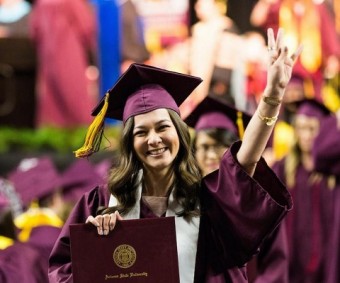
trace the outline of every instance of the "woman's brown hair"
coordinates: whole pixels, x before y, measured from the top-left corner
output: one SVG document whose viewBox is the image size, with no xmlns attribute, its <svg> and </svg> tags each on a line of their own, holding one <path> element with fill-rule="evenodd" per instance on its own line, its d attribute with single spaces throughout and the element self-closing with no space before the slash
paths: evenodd
<svg viewBox="0 0 340 283">
<path fill-rule="evenodd" d="M 174 181 L 175 192 L 174 196 L 178 202 L 182 205 L 183 211 L 178 215 L 183 217 L 194 216 L 199 214 L 197 207 L 201 179 L 201 175 L 191 147 L 191 139 L 188 127 L 175 111 L 168 109 L 168 112 L 177 132 L 180 143 L 179 151 L 173 165 L 173 169 L 175 176 L 175 183 Z M 133 148 L 133 138 L 134 118 L 130 117 L 126 122 L 123 129 L 120 147 L 120 157 L 118 165 L 110 173 L 108 186 L 111 193 L 117 198 L 119 205 L 115 207 L 110 207 L 103 210 L 99 213 L 111 213 L 117 210 L 123 214 L 128 212 L 134 205 L 136 201 L 135 193 L 139 184 L 138 179 L 139 172 L 143 167 L 136 154 Z"/>
</svg>

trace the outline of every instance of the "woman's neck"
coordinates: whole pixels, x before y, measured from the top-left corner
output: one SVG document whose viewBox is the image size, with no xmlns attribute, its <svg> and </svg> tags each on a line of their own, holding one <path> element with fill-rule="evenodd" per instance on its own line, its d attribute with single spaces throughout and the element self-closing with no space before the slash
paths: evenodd
<svg viewBox="0 0 340 283">
<path fill-rule="evenodd" d="M 161 197 L 168 196 L 174 180 L 174 174 L 172 170 L 168 170 L 166 173 L 162 172 L 153 172 L 148 170 L 144 170 L 143 175 L 143 195 L 150 196 L 157 196 Z"/>
</svg>

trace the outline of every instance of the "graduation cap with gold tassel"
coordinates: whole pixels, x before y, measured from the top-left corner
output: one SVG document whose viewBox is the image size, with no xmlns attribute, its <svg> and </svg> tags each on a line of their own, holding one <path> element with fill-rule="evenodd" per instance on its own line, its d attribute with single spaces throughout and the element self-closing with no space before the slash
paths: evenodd
<svg viewBox="0 0 340 283">
<path fill-rule="evenodd" d="M 89 127 L 86 134 L 85 141 L 84 145 L 80 148 L 78 150 L 74 151 L 75 155 L 77 158 L 81 158 L 89 156 L 93 153 L 97 152 L 99 150 L 101 142 L 104 129 L 104 123 L 105 117 L 107 110 L 108 107 L 109 93 L 106 93 L 103 106 L 102 108 Z"/>
<path fill-rule="evenodd" d="M 147 65 L 134 63 L 128 69 L 118 80 L 114 86 L 109 90 L 105 96 L 93 110 L 92 115 L 96 116 L 89 128 L 85 138 L 85 142 L 83 146 L 74 152 L 76 157 L 87 157 L 99 150 L 104 128 L 104 122 L 105 118 L 110 118 L 123 121 L 124 124 L 129 118 L 139 114 L 146 113 L 156 109 L 163 108 L 171 109 L 175 111 L 180 115 L 179 106 L 203 80 L 197 77 L 179 73 Z"/>
<path fill-rule="evenodd" d="M 250 115 L 235 108 L 223 102 L 208 96 L 201 102 L 185 120 L 186 123 L 197 131 L 205 129 L 214 128 L 220 128 L 233 133 L 237 137 L 242 140 L 244 131 L 249 122 L 251 118 Z"/>
</svg>

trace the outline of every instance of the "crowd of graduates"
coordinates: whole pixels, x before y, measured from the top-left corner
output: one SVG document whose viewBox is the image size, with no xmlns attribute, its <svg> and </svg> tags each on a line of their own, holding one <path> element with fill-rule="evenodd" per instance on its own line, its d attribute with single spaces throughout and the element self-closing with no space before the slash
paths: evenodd
<svg viewBox="0 0 340 283">
<path fill-rule="evenodd" d="M 61 173 L 57 168 L 53 159 L 47 156 L 25 158 L 11 171 L 0 179 L 0 200 L 1 204 L 0 211 L 0 258 L 1 263 L 0 274 L 0 282 L 48 282 L 47 273 L 49 255 L 65 221 L 69 213 L 82 194 L 99 184 L 105 182 L 110 163 L 108 159 L 96 164 L 81 159 L 75 161 Z"/>
<path fill-rule="evenodd" d="M 99 184 L 105 182 L 110 165 L 109 160 L 104 160 L 99 163 L 94 164 L 82 159 L 76 160 L 61 172 L 57 169 L 54 161 L 49 155 L 44 156 L 25 158 L 11 171 L 0 179 L 0 258 L 1 263 L 0 272 L 0 282 L 48 282 L 47 272 L 49 255 L 65 221 L 69 213 L 82 194 Z"/>
<path fill-rule="evenodd" d="M 316 4 L 312 1 L 280 1 L 258 0 L 251 16 L 252 24 L 261 28 L 274 27 L 285 27 L 286 36 L 292 38 L 292 49 L 296 43 L 293 38 L 305 39 L 305 48 L 289 83 L 279 118 L 263 158 L 292 193 L 294 207 L 275 232 L 264 243 L 258 255 L 247 265 L 249 282 L 336 283 L 340 281 L 340 104 L 339 84 L 340 32 L 335 24 L 339 11 L 335 10 L 336 1 Z M 162 55 L 144 56 L 141 61 L 203 77 L 205 82 L 182 107 L 185 118 L 193 133 L 193 150 L 204 176 L 218 168 L 221 157 L 234 141 L 242 139 L 243 131 L 254 112 L 266 81 L 261 55 L 266 48 L 265 41 L 259 32 L 240 35 L 230 19 L 220 18 L 212 0 L 197 0 L 198 5 L 208 5 L 204 11 L 213 11 L 215 16 L 208 19 L 203 17 L 202 7 L 196 7 L 201 13 L 200 23 L 193 28 L 192 39 L 165 50 Z M 86 159 L 76 159 L 63 170 L 58 170 L 52 158 L 47 155 L 23 159 L 11 171 L 0 177 L 0 282 L 48 283 L 47 270 L 50 253 L 68 215 L 81 196 L 98 185 L 106 183 L 112 160 L 105 160 L 95 165 Z M 85 124 L 90 120 L 90 108 L 94 105 L 93 92 L 86 72 L 85 53 L 79 58 L 82 76 L 72 80 L 65 71 L 71 71 L 69 61 L 56 56 L 56 62 L 63 62 L 59 70 L 54 67 L 45 69 L 52 64 L 47 49 L 45 67 L 41 67 L 45 75 L 54 69 L 55 73 L 49 86 L 41 75 L 38 91 L 43 93 L 40 105 L 39 123 L 51 123 L 63 126 L 75 123 Z M 65 93 L 74 92 L 71 111 L 65 114 L 65 109 L 51 100 L 64 94 L 48 95 L 48 91 L 55 92 L 60 79 L 65 79 L 63 86 Z M 84 39 L 92 50 L 95 33 L 91 14 L 91 21 L 79 20 L 82 24 L 78 29 L 84 32 Z M 35 9 L 33 27 L 37 40 L 43 40 L 43 32 L 50 32 L 41 28 L 39 21 L 42 17 Z M 254 59 L 254 51 L 245 58 L 247 44 L 257 50 L 258 57 Z M 219 87 L 220 82 L 228 89 L 219 95 L 213 92 Z M 88 93 L 86 100 L 79 98 L 78 93 Z M 218 53 L 218 48 L 228 50 L 229 54 Z M 233 39 L 237 46 L 228 44 L 228 39 Z M 224 60 L 217 59 L 233 58 L 233 64 Z M 222 31 L 225 38 L 224 42 L 219 40 Z M 205 138 L 200 140 L 203 131 L 207 131 Z M 80 101 L 87 105 L 74 107 Z M 72 115 L 77 113 L 78 117 L 73 120 Z M 195 56 L 187 56 L 191 50 Z M 80 3 L 82 10 L 89 11 Z M 75 43 L 68 42 L 70 49 Z M 198 123 L 203 116 L 203 124 Z M 335 7 L 330 13 L 329 7 Z M 202 60 L 209 62 L 202 65 Z M 208 69 L 199 68 L 203 65 Z"/>
</svg>

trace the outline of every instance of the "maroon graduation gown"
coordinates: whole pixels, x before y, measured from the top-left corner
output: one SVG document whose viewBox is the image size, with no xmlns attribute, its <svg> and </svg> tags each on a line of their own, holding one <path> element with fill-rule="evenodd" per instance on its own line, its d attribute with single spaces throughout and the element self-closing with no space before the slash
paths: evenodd
<svg viewBox="0 0 340 283">
<path fill-rule="evenodd" d="M 247 265 L 247 273 L 249 282 L 254 283 L 266 283 L 270 282 L 281 283 L 288 283 L 288 244 L 287 239 L 286 226 L 282 222 L 277 229 L 267 238 L 261 246 L 259 254 L 250 261 Z"/>
<path fill-rule="evenodd" d="M 292 206 L 291 196 L 280 181 L 263 160 L 258 163 L 254 178 L 250 177 L 240 166 L 235 157 L 239 147 L 239 143 L 232 146 L 223 157 L 219 171 L 214 172 L 206 176 L 202 185 L 200 198 L 202 214 L 200 224 L 196 258 L 195 283 L 242 282 L 247 282 L 244 266 L 257 251 L 264 238 L 274 230 Z M 72 282 L 72 275 L 70 249 L 69 224 L 74 223 L 84 223 L 88 215 L 95 215 L 98 207 L 108 205 L 110 197 L 106 187 L 97 187 L 82 197 L 71 213 L 53 249 L 50 258 L 49 278 L 51 282 Z"/>
<path fill-rule="evenodd" d="M 28 243 L 15 242 L 12 246 L 0 251 L 0 283 L 12 283 L 16 282 L 25 283 L 44 283 L 48 282 L 48 280 L 46 268 L 46 264 L 43 264 L 41 260 L 41 255 L 39 251 L 34 247 Z"/>
<path fill-rule="evenodd" d="M 294 208 L 284 221 L 287 227 L 287 232 L 289 251 L 289 283 L 314 283 L 325 282 L 325 276 L 328 267 L 331 261 L 327 254 L 330 247 L 330 239 L 333 230 L 334 216 L 333 205 L 334 191 L 328 187 L 327 176 L 316 175 L 316 172 L 307 172 L 301 164 L 297 167 L 294 187 L 289 189 L 293 198 Z M 285 158 L 274 165 L 274 169 L 280 178 L 285 182 L 286 178 L 284 172 L 284 168 Z"/>
<path fill-rule="evenodd" d="M 316 170 L 324 173 L 334 175 L 336 178 L 336 185 L 333 198 L 334 204 L 333 203 L 334 213 L 334 221 L 331 234 L 329 241 L 327 258 L 329 259 L 325 276 L 324 283 L 333 283 L 340 282 L 340 207 L 340 128 L 338 127 L 336 117 L 332 115 L 322 120 L 319 135 L 316 137 L 313 149 L 313 155 Z"/>
</svg>

